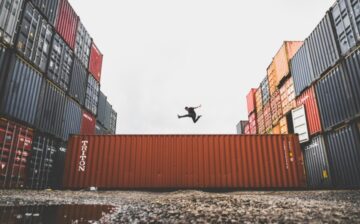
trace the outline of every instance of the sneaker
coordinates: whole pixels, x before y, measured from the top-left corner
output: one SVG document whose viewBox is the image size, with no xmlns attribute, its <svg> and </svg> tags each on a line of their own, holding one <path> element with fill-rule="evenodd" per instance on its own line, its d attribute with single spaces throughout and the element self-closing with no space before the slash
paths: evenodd
<svg viewBox="0 0 360 224">
<path fill-rule="evenodd" d="M 180 115 L 176 115 L 178 116 L 178 119 L 180 119 Z"/>
</svg>

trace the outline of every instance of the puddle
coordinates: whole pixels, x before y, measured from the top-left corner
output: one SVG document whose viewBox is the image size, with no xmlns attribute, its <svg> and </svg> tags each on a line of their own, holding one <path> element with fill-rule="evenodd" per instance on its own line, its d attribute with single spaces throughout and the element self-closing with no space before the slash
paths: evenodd
<svg viewBox="0 0 360 224">
<path fill-rule="evenodd" d="M 0 223 L 11 223 L 18 224 L 16 223 L 39 224 L 44 223 L 42 224 L 52 223 L 56 224 L 81 223 L 96 223 L 105 215 L 111 213 L 114 207 L 105 205 L 57 205 L 53 206 L 24 206 L 4 207 L 0 207 Z"/>
</svg>

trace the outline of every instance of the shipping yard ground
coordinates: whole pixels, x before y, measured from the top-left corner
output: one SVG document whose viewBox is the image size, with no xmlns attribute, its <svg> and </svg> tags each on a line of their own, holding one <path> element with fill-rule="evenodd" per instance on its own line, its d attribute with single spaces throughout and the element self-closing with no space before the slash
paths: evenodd
<svg viewBox="0 0 360 224">
<path fill-rule="evenodd" d="M 48 221 L 50 212 L 45 212 L 44 208 L 37 211 L 38 206 L 74 205 L 68 212 L 72 212 L 72 215 L 64 213 L 52 213 L 56 221 L 61 224 L 59 214 L 67 218 L 67 223 L 71 215 L 72 223 L 89 223 L 86 212 L 95 214 L 94 209 L 86 209 L 86 205 L 97 205 L 101 215 L 97 219 L 90 222 L 103 223 L 146 223 L 150 222 L 177 223 L 204 223 L 208 222 L 213 223 L 299 223 L 360 223 L 360 191 L 320 191 L 264 192 L 236 192 L 220 193 L 193 191 L 181 191 L 161 193 L 153 192 L 113 191 L 100 192 L 80 191 L 42 191 L 2 190 L 0 200 L 1 224 L 6 222 L 17 223 L 11 220 L 16 220 L 20 223 L 25 223 L 26 219 L 39 220 L 44 219 Z M 75 205 L 81 205 L 78 212 Z"/>
</svg>

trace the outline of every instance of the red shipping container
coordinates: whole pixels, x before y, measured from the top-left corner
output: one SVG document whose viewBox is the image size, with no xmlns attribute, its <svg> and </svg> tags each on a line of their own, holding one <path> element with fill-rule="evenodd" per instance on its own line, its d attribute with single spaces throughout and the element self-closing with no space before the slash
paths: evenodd
<svg viewBox="0 0 360 224">
<path fill-rule="evenodd" d="M 101 76 L 102 65 L 103 57 L 102 53 L 99 50 L 93 42 L 91 49 L 89 66 L 89 70 L 90 72 L 98 82 L 100 82 Z"/>
<path fill-rule="evenodd" d="M 309 134 L 312 135 L 319 133 L 322 131 L 320 116 L 320 115 L 315 94 L 315 91 L 314 86 L 312 86 L 306 90 L 296 99 L 297 105 L 298 106 L 305 105 L 305 109 Z"/>
<path fill-rule="evenodd" d="M 271 105 L 269 101 L 264 107 L 264 112 L 265 128 L 265 132 L 268 133 L 272 130 L 272 120 L 271 109 Z"/>
<path fill-rule="evenodd" d="M 265 134 L 265 121 L 264 117 L 263 112 L 261 109 L 257 114 L 257 121 L 258 133 L 261 134 Z"/>
<path fill-rule="evenodd" d="M 27 168 L 27 159 L 30 154 L 33 138 L 33 130 L 27 127 L 23 126 L 11 121 L 1 118 L 0 121 L 0 176 L 1 174 L 0 183 L 0 188 L 20 188 L 24 186 L 26 180 Z"/>
<path fill-rule="evenodd" d="M 94 116 L 87 112 L 83 111 L 82 119 L 81 128 L 80 134 L 88 135 L 95 134 L 96 128 L 96 120 Z"/>
<path fill-rule="evenodd" d="M 66 0 L 61 0 L 59 9 L 57 22 L 56 25 L 56 29 L 58 32 L 63 38 L 68 45 L 73 49 L 74 49 L 75 45 L 77 26 L 78 26 L 79 18 L 68 1 Z"/>
<path fill-rule="evenodd" d="M 257 124 L 256 113 L 253 113 L 249 115 L 249 119 L 250 131 L 251 134 L 257 134 Z"/>
<path fill-rule="evenodd" d="M 282 104 L 281 100 L 280 91 L 278 90 L 276 91 L 275 91 L 273 96 L 272 97 L 270 101 L 271 105 L 272 117 L 272 124 L 275 126 L 278 122 L 280 118 L 281 116 L 282 118 Z"/>
<path fill-rule="evenodd" d="M 248 94 L 247 97 L 247 104 L 248 114 L 250 114 L 255 111 L 256 105 L 255 94 L 257 89 L 253 88 L 252 88 Z"/>
<path fill-rule="evenodd" d="M 134 190 L 141 189 L 248 189 L 299 188 L 306 187 L 302 150 L 297 135 L 276 135 L 272 136 L 260 135 L 117 135 L 108 135 L 98 136 L 93 135 L 89 136 L 71 136 L 67 150 L 63 183 L 65 189 L 83 189 L 93 186 L 102 189 L 130 189 Z"/>
<path fill-rule="evenodd" d="M 244 134 L 246 135 L 250 135 L 251 134 L 250 129 L 250 124 L 249 123 L 245 126 L 245 130 Z"/>
</svg>

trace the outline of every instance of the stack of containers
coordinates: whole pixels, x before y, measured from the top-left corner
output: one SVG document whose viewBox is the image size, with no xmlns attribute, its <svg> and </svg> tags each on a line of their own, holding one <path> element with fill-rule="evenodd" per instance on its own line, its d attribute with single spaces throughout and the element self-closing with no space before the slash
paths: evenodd
<svg viewBox="0 0 360 224">
<path fill-rule="evenodd" d="M 305 106 L 304 120 L 308 128 L 308 140 L 303 142 L 306 169 L 310 186 L 314 188 L 322 188 L 334 186 L 344 188 L 360 187 L 360 150 L 359 118 L 360 112 L 360 93 L 359 89 L 360 83 L 359 73 L 360 69 L 360 54 L 359 45 L 360 35 L 359 30 L 360 22 L 358 21 L 360 2 L 349 0 L 337 0 L 307 39 L 302 47 L 291 62 L 291 70 L 293 74 L 297 106 Z"/>
<path fill-rule="evenodd" d="M 107 97 L 105 95 L 102 91 L 100 91 L 98 107 L 97 110 L 98 112 L 96 120 L 96 134 L 102 135 L 111 134 L 115 134 L 116 126 L 116 113 L 113 109 L 111 104 L 107 101 Z M 244 130 L 240 128 L 238 131 Z"/>
<path fill-rule="evenodd" d="M 248 119 L 249 123 L 248 124 L 248 131 L 245 131 L 245 134 L 249 133 L 250 134 L 257 134 L 258 130 L 256 114 L 256 97 L 257 89 L 251 89 L 247 96 L 247 103 Z"/>
<path fill-rule="evenodd" d="M 6 166 L 15 164 L 14 172 L 4 172 L 3 187 L 22 187 L 26 182 L 29 188 L 44 188 L 50 184 L 49 176 L 57 168 L 53 166 L 53 161 L 57 161 L 56 155 L 60 155 L 58 145 L 62 145 L 62 149 L 66 148 L 66 142 L 70 134 L 95 134 L 95 128 L 99 94 L 102 62 L 103 57 L 73 9 L 67 0 L 27 0 L 10 0 L 0 4 L 0 116 L 5 126 L 10 128 L 15 138 L 19 127 L 23 130 L 30 130 L 35 137 L 34 143 L 26 145 L 30 162 L 26 163 L 25 154 L 20 157 L 9 156 L 4 159 Z M 117 115 L 110 105 L 105 116 L 107 128 L 111 133 L 115 133 Z M 0 150 L 4 153 L 9 151 L 6 140 L 10 137 L 3 137 L 4 145 L 0 145 Z M 8 136 L 6 128 L 2 136 Z M 55 143 L 48 146 L 48 142 Z"/>
<path fill-rule="evenodd" d="M 245 131 L 246 127 L 249 127 L 249 122 L 247 121 L 240 121 L 237 125 L 237 134 L 245 134 Z"/>
</svg>

